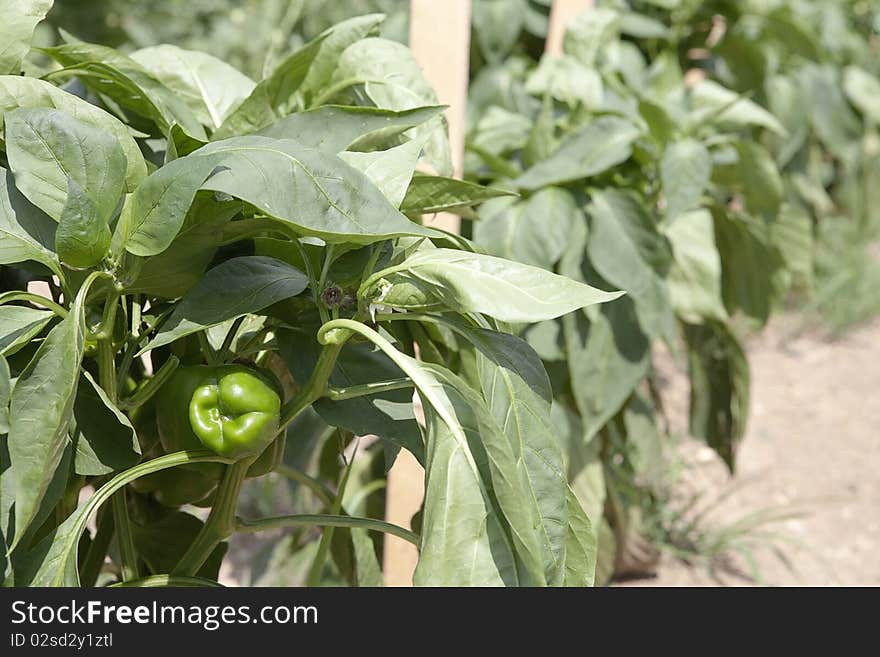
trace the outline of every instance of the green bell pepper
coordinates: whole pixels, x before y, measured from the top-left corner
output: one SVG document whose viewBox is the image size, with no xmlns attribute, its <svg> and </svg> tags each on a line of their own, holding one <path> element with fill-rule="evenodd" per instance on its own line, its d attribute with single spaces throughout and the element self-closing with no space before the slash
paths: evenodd
<svg viewBox="0 0 880 657">
<path fill-rule="evenodd" d="M 199 365 L 178 368 L 174 375 L 157 393 L 158 422 L 160 438 L 164 449 L 169 452 L 187 449 L 192 450 L 208 448 L 220 455 L 237 460 L 269 451 L 271 456 L 276 450 L 266 449 L 271 446 L 278 431 L 281 403 L 278 387 L 268 374 L 240 365 L 235 364 L 215 366 Z"/>
</svg>

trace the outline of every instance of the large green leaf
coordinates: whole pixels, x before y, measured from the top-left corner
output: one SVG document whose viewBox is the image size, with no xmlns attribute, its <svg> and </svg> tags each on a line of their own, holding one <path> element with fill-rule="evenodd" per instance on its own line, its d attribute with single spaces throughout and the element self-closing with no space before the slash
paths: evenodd
<svg viewBox="0 0 880 657">
<path fill-rule="evenodd" d="M 736 149 L 739 157 L 737 166 L 739 182 L 742 188 L 746 206 L 749 212 L 756 215 L 762 215 L 771 220 L 775 218 L 783 198 L 784 189 L 781 175 L 770 153 L 761 145 L 752 141 L 737 142 Z"/>
<path fill-rule="evenodd" d="M 474 225 L 474 241 L 494 255 L 551 270 L 563 253 L 567 245 L 573 222 L 585 220 L 576 205 L 573 197 L 568 191 L 558 188 L 551 187 L 542 189 L 525 201 L 516 202 L 510 199 L 501 199 L 487 203 L 481 208 L 481 220 Z"/>
<path fill-rule="evenodd" d="M 178 124 L 190 135 L 199 139 L 206 138 L 205 132 L 193 113 L 176 92 L 167 88 L 145 68 L 125 54 L 107 46 L 82 42 L 74 42 L 40 50 L 66 68 L 51 75 L 69 74 L 74 75 L 88 88 L 111 99 L 123 107 L 154 122 L 164 135 L 173 125 Z"/>
<path fill-rule="evenodd" d="M 226 63 L 206 53 L 183 49 L 173 45 L 164 44 L 138 50 L 131 54 L 131 58 L 140 64 L 166 87 L 178 95 L 202 124 L 214 130 L 219 128 L 228 115 L 238 107 L 253 91 L 255 84 L 251 79 Z"/>
<path fill-rule="evenodd" d="M 18 378 L 11 397 L 8 442 L 14 482 L 16 541 L 22 537 L 33 519 L 62 459 L 67 442 L 67 430 L 72 416 L 84 346 L 84 300 L 88 289 L 85 285 L 75 299 L 66 318 L 52 329 Z"/>
<path fill-rule="evenodd" d="M 370 107 L 329 105 L 291 114 L 260 130 L 258 134 L 279 139 L 291 139 L 305 145 L 336 154 L 344 150 L 367 151 L 380 147 L 386 147 L 402 133 L 439 115 L 443 108 L 439 106 L 428 106 L 399 111 Z M 327 126 L 333 126 L 328 131 Z"/>
<path fill-rule="evenodd" d="M 616 10 L 605 8 L 597 8 L 582 12 L 572 19 L 566 27 L 563 44 L 564 52 L 575 57 L 587 66 L 594 66 L 599 56 L 605 46 L 617 37 L 619 33 L 621 14 Z"/>
<path fill-rule="evenodd" d="M 301 293 L 308 286 L 308 279 L 302 272 L 279 260 L 263 256 L 241 256 L 226 261 L 208 271 L 205 275 L 183 298 L 175 307 L 171 315 L 155 338 L 143 350 L 147 351 L 223 322 L 259 311 L 268 306 Z"/>
<path fill-rule="evenodd" d="M 21 108 L 5 114 L 7 154 L 17 187 L 30 201 L 59 223 L 56 239 L 56 249 L 63 261 L 77 267 L 92 266 L 101 260 L 109 247 L 111 235 L 109 225 L 124 191 L 125 155 L 120 145 L 112 134 L 83 122 L 60 110 L 45 108 Z"/>
<path fill-rule="evenodd" d="M 668 218 L 674 218 L 680 214 L 697 206 L 711 176 L 712 163 L 708 150 L 701 142 L 691 139 L 685 139 L 666 145 L 661 163 L 661 180 L 666 203 L 665 213 Z"/>
<path fill-rule="evenodd" d="M 613 189 L 607 189 L 594 194 L 587 210 L 590 218 L 590 232 L 587 249 L 592 266 L 608 283 L 626 291 L 633 301 L 642 329 L 652 337 L 669 337 L 674 332 L 672 308 L 664 276 L 671 262 L 671 250 L 665 237 L 660 234 L 655 223 L 635 195 Z"/>
<path fill-rule="evenodd" d="M 3 18 L 3 22 L 0 28 L 0 74 L 4 75 L 9 74 L 18 75 L 21 71 L 23 59 L 30 49 L 33 35 L 36 25 L 41 22 L 52 7 L 54 0 L 0 0 L 0 14 Z"/>
<path fill-rule="evenodd" d="M 475 347 L 480 387 L 489 409 L 504 434 L 510 442 L 516 467 L 521 473 L 523 503 L 536 507 L 534 530 L 540 542 L 544 573 L 547 583 L 558 586 L 563 580 L 568 524 L 569 520 L 566 501 L 567 483 L 563 468 L 562 455 L 550 417 L 551 387 L 539 357 L 525 341 L 517 337 L 481 329 L 473 329 L 464 334 Z"/>
<path fill-rule="evenodd" d="M 13 178 L 6 169 L 0 168 L 0 264 L 13 264 L 28 261 L 39 262 L 61 277 L 61 266 L 56 256 L 50 249 L 55 240 L 55 224 L 51 219 L 27 200 L 14 185 Z"/>
<path fill-rule="evenodd" d="M 534 165 L 512 183 L 529 190 L 551 185 L 562 184 L 597 175 L 627 160 L 632 155 L 632 144 L 640 135 L 638 128 L 625 119 L 613 116 L 602 116 L 590 122 L 584 127 L 566 139 L 558 149 L 546 159 Z"/>
<path fill-rule="evenodd" d="M 566 499 L 568 514 L 568 524 L 565 538 L 564 587 L 589 587 L 594 586 L 598 546 L 591 522 L 572 489 L 567 487 L 566 492 Z"/>
<path fill-rule="evenodd" d="M 877 100 L 880 96 L 880 80 L 876 77 L 858 66 L 848 66 L 844 71 L 843 85 L 847 96 L 851 103 L 864 115 L 876 123 L 880 123 L 880 107 Z"/>
<path fill-rule="evenodd" d="M 349 85 L 362 84 L 366 94 L 377 107 L 394 110 L 406 110 L 438 103 L 436 94 L 425 78 L 412 52 L 403 44 L 379 38 L 366 38 L 351 44 L 341 55 L 331 81 L 334 85 Z M 446 121 L 441 115 L 411 130 L 413 138 L 425 137 L 426 141 L 425 152 L 428 160 L 440 175 L 452 175 L 451 153 L 446 130 Z"/>
<path fill-rule="evenodd" d="M 722 297 L 722 274 L 721 261 L 716 244 L 712 217 L 708 210 L 696 210 L 681 214 L 666 227 L 664 231 L 672 246 L 674 261 L 667 278 L 672 304 L 678 316 L 691 323 L 699 323 L 705 318 L 725 321 L 727 316 Z"/>
<path fill-rule="evenodd" d="M 396 210 L 366 176 L 335 156 L 290 140 L 278 140 L 260 136 L 248 136 L 212 143 L 184 158 L 171 162 L 149 177 L 128 200 L 122 216 L 122 242 L 130 253 L 145 256 L 159 253 L 169 246 L 178 232 L 196 193 L 201 188 L 224 193 L 248 202 L 271 217 L 283 222 L 301 234 L 318 236 L 329 242 L 351 242 L 365 244 L 401 235 L 432 236 L 435 232 L 410 221 Z M 276 184 L 278 180 L 288 181 L 283 185 Z"/>
<path fill-rule="evenodd" d="M 359 294 L 362 301 L 403 309 L 422 309 L 440 306 L 460 312 L 478 312 L 509 322 L 533 322 L 551 319 L 590 305 L 610 301 L 620 296 L 621 292 L 606 292 L 565 278 L 539 268 L 481 254 L 447 249 L 425 249 L 415 253 L 399 265 L 379 272 L 366 281 Z"/>
<path fill-rule="evenodd" d="M 17 76 L 0 76 L 0 117 L 18 107 L 32 108 L 37 107 L 55 108 L 65 112 L 82 122 L 111 133 L 122 147 L 126 157 L 125 176 L 127 191 L 131 191 L 147 176 L 147 167 L 138 145 L 130 134 L 128 127 L 103 110 L 42 80 Z"/>
</svg>

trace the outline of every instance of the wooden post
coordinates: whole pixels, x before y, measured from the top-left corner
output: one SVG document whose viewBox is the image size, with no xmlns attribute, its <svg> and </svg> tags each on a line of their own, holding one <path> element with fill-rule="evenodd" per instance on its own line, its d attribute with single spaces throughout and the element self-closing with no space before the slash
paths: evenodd
<svg viewBox="0 0 880 657">
<path fill-rule="evenodd" d="M 553 57 L 563 55 L 563 41 L 566 28 L 570 21 L 576 16 L 594 7 L 594 0 L 554 0 L 551 10 L 548 34 L 545 46 L 545 52 Z"/>
<path fill-rule="evenodd" d="M 460 177 L 463 169 L 465 116 L 469 73 L 469 53 L 471 0 L 411 0 L 410 25 L 410 46 L 426 77 L 437 92 L 439 103 L 450 106 L 446 110 L 455 176 Z M 424 496 L 424 470 L 407 450 L 402 450 L 389 473 L 386 494 L 386 519 L 395 524 L 409 528 L 411 519 L 420 507 Z M 418 560 L 418 552 L 412 544 L 387 534 L 384 545 L 384 573 L 386 586 L 411 586 L 413 573 Z M 425 223 L 456 233 L 460 227 L 460 217 L 447 213 L 439 213 Z"/>
</svg>

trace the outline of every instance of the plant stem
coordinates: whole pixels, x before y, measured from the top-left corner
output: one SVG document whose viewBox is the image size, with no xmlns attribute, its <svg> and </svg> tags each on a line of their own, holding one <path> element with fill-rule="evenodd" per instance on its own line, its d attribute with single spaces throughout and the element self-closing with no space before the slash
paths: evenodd
<svg viewBox="0 0 880 657">
<path fill-rule="evenodd" d="M 53 312 L 62 319 L 67 317 L 69 311 L 50 299 L 37 294 L 23 291 L 10 291 L 0 295 L 0 306 L 15 301 L 26 301 L 43 306 Z"/>
<path fill-rule="evenodd" d="M 332 540 L 335 528 L 332 526 L 326 526 L 322 533 L 317 553 L 307 575 L 306 586 L 315 587 L 320 586 L 323 570 Z M 331 515 L 338 516 L 342 508 L 342 504 L 345 492 L 353 464 L 353 458 L 346 466 L 343 472 L 331 510 Z M 356 445 L 353 454 L 358 450 Z"/>
<path fill-rule="evenodd" d="M 326 392 L 329 379 L 335 365 L 338 356 L 344 344 L 344 340 L 338 343 L 326 344 L 322 350 L 309 381 L 291 400 L 286 403 L 282 409 L 279 430 L 279 435 L 305 409 L 323 396 Z"/>
<path fill-rule="evenodd" d="M 240 328 L 246 317 L 245 315 L 236 319 L 233 323 L 225 338 L 219 351 L 219 356 L 220 360 L 225 362 L 228 358 L 230 349 Z"/>
<path fill-rule="evenodd" d="M 102 567 L 114 533 L 114 521 L 113 514 L 105 511 L 98 516 L 96 532 L 90 543 L 80 569 L 80 581 L 83 586 L 88 587 L 94 586 Z"/>
<path fill-rule="evenodd" d="M 162 386 L 172 375 L 179 365 L 179 360 L 176 356 L 171 355 L 154 376 L 147 380 L 142 387 L 135 392 L 132 396 L 125 400 L 119 405 L 122 410 L 133 411 L 149 401 Z"/>
<path fill-rule="evenodd" d="M 403 378 L 381 382 L 362 384 L 339 388 L 329 387 L 326 392 L 326 397 L 332 400 L 337 401 L 349 399 L 403 389 L 412 388 L 414 384 L 407 376 Z"/>
<path fill-rule="evenodd" d="M 283 476 L 307 487 L 328 507 L 332 506 L 333 500 L 333 492 L 317 479 L 300 470 L 282 463 L 277 466 L 274 471 Z"/>
<path fill-rule="evenodd" d="M 194 541 L 170 574 L 176 576 L 195 576 L 217 546 L 232 535 L 236 528 L 235 512 L 241 487 L 249 467 L 256 457 L 243 459 L 227 466 L 216 494 L 216 500 L 205 523 Z"/>
<path fill-rule="evenodd" d="M 126 500 L 126 489 L 124 487 L 112 496 L 112 506 L 116 537 L 120 553 L 123 582 L 139 578 L 137 554 L 132 536 Z"/>
<path fill-rule="evenodd" d="M 342 515 L 320 514 L 297 514 L 252 520 L 238 519 L 236 531 L 242 533 L 254 533 L 267 530 L 308 526 L 329 526 L 345 528 L 356 528 L 388 533 L 419 547 L 420 539 L 418 534 L 397 525 L 380 520 L 370 518 Z"/>
<path fill-rule="evenodd" d="M 112 402 L 116 405 L 117 399 L 117 380 L 115 366 L 115 356 L 111 340 L 103 339 L 99 341 L 97 346 L 98 350 L 99 384 Z"/>
<path fill-rule="evenodd" d="M 197 334 L 197 338 L 202 352 L 206 360 L 209 365 L 215 365 L 219 364 L 218 354 L 211 345 L 208 339 L 206 331 L 199 331 Z"/>
</svg>

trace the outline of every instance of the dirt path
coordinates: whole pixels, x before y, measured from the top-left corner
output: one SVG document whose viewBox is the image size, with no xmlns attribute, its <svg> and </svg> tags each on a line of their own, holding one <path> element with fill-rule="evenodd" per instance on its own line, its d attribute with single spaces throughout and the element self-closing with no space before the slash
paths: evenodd
<svg viewBox="0 0 880 657">
<path fill-rule="evenodd" d="M 805 512 L 802 516 L 781 521 L 766 528 L 782 537 L 773 542 L 759 539 L 754 561 L 764 584 L 777 585 L 880 585 L 880 408 L 880 318 L 855 329 L 836 342 L 814 333 L 792 335 L 793 318 L 785 318 L 748 343 L 749 358 L 752 365 L 752 413 L 746 438 L 741 446 L 737 476 L 731 481 L 703 446 L 692 444 L 683 446 L 692 485 L 733 493 L 708 516 L 720 528 L 751 512 Z M 748 584 L 748 579 L 727 574 L 713 576 L 704 568 L 692 568 L 665 556 L 656 578 L 631 583 L 666 586 Z M 665 394 L 673 418 L 682 418 L 687 389 L 682 377 L 675 376 Z M 784 549 L 782 558 L 773 552 L 773 544 Z"/>
</svg>

